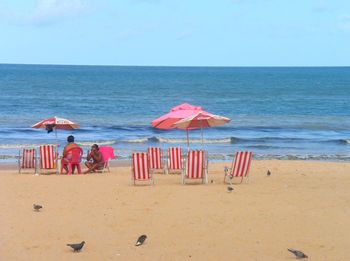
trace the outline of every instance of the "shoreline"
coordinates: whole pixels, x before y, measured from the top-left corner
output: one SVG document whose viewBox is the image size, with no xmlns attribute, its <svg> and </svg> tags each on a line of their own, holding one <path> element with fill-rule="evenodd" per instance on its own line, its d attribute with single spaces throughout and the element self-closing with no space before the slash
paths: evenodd
<svg viewBox="0 0 350 261">
<path fill-rule="evenodd" d="M 350 164 L 350 161 L 346 161 L 346 160 L 342 161 L 330 160 L 317 160 L 307 159 L 303 160 L 297 159 L 252 159 L 255 161 L 262 161 L 260 162 L 269 161 L 273 161 L 290 162 L 288 161 L 294 162 L 298 162 L 303 163 L 301 162 L 321 163 L 333 163 L 346 164 Z M 111 168 L 124 167 L 130 167 L 131 163 L 131 160 L 122 159 L 120 159 L 115 160 L 111 160 L 110 162 L 110 166 Z M 9 170 L 11 171 L 18 170 L 18 162 L 1 162 L 0 160 L 0 171 L 3 170 Z M 232 160 L 209 160 L 209 166 L 212 164 L 224 164 L 228 165 L 232 164 Z M 82 168 L 85 168 L 84 162 L 81 163 Z"/>
</svg>

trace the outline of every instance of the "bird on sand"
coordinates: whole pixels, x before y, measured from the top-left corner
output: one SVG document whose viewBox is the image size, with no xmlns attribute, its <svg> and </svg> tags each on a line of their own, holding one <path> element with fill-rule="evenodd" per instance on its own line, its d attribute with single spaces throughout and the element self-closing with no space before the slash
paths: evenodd
<svg viewBox="0 0 350 261">
<path fill-rule="evenodd" d="M 39 211 L 42 207 L 43 208 L 42 206 L 37 204 L 33 204 L 33 208 L 35 211 Z"/>
<path fill-rule="evenodd" d="M 303 258 L 307 258 L 309 257 L 302 252 L 298 250 L 290 249 L 287 250 L 289 251 L 295 255 L 296 257 L 296 258 L 300 259 Z"/>
<path fill-rule="evenodd" d="M 227 192 L 229 192 L 229 193 L 233 191 L 235 189 L 231 186 L 228 186 L 227 188 Z"/>
<path fill-rule="evenodd" d="M 80 251 L 83 247 L 85 243 L 85 241 L 80 242 L 82 243 L 70 244 L 68 244 L 66 245 L 72 248 L 74 252 L 76 252 Z"/>
<path fill-rule="evenodd" d="M 135 245 L 135 246 L 139 246 L 143 244 L 145 241 L 147 237 L 146 235 L 141 235 L 138 239 Z"/>
<path fill-rule="evenodd" d="M 267 176 L 270 176 L 271 175 L 271 171 L 269 169 L 267 172 Z"/>
</svg>

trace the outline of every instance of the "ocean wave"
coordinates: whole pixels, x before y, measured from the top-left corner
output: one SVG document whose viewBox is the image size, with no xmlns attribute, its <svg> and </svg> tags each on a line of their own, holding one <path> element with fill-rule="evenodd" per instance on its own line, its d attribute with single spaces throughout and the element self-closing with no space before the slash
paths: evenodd
<svg viewBox="0 0 350 261">
<path fill-rule="evenodd" d="M 77 142 L 77 144 L 84 147 L 88 147 L 94 145 L 92 144 L 96 144 L 100 146 L 111 145 L 115 144 L 117 142 L 114 140 L 111 140 L 107 141 L 87 141 Z"/>
<path fill-rule="evenodd" d="M 350 143 L 350 139 L 342 139 L 338 141 L 342 144 L 346 144 L 349 145 Z"/>
<path fill-rule="evenodd" d="M 37 144 L 0 144 L 0 149 L 13 149 L 30 148 L 35 148 L 41 146 Z"/>
<path fill-rule="evenodd" d="M 125 140 L 122 142 L 129 143 L 160 143 L 179 144 L 186 144 L 188 139 L 184 138 L 172 138 L 158 137 L 152 136 L 154 137 L 142 138 L 138 138 Z M 190 144 L 198 143 L 211 144 L 217 144 L 232 143 L 232 139 L 230 138 L 207 139 L 196 138 L 190 138 L 189 141 Z"/>
</svg>

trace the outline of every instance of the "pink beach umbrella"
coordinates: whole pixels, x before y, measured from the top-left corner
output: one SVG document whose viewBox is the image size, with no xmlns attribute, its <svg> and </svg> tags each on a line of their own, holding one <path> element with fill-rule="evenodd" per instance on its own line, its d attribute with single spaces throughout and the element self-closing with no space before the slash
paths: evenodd
<svg viewBox="0 0 350 261">
<path fill-rule="evenodd" d="M 171 108 L 170 112 L 152 121 L 151 124 L 154 127 L 160 129 L 172 129 L 176 128 L 173 124 L 183 119 L 193 115 L 201 111 L 202 111 L 202 107 L 192 105 L 187 103 L 184 103 L 172 108 Z"/>
<path fill-rule="evenodd" d="M 201 111 L 202 111 L 202 107 L 198 106 L 196 106 L 186 103 L 184 103 L 179 105 L 172 108 L 171 108 L 170 112 L 152 121 L 151 124 L 154 128 L 162 129 L 166 130 L 171 129 L 182 129 L 184 128 L 179 128 L 173 125 L 175 123 L 190 116 L 194 115 Z M 187 133 L 187 144 L 189 147 L 189 143 L 188 130 L 190 129 L 186 129 Z"/>
<path fill-rule="evenodd" d="M 173 124 L 176 128 L 183 129 L 193 129 L 206 128 L 218 126 L 223 125 L 231 121 L 230 120 L 230 119 L 226 117 L 221 116 L 212 114 L 204 111 L 200 111 L 194 115 L 188 117 L 184 119 L 180 120 Z"/>
<path fill-rule="evenodd" d="M 172 125 L 176 127 L 176 128 L 181 129 L 191 130 L 192 129 L 200 129 L 213 127 L 223 125 L 231 121 L 230 120 L 230 119 L 226 117 L 221 116 L 212 114 L 204 111 L 200 111 L 200 112 L 181 120 L 180 120 Z M 203 130 L 202 132 L 202 146 L 203 144 Z"/>
</svg>

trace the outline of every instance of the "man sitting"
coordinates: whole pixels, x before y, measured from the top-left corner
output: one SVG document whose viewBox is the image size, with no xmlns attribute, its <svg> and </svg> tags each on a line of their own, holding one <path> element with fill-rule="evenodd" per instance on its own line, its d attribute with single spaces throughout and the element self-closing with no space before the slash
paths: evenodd
<svg viewBox="0 0 350 261">
<path fill-rule="evenodd" d="M 96 172 L 96 170 L 102 170 L 104 167 L 104 161 L 101 153 L 97 144 L 93 144 L 91 148 L 91 152 L 87 155 L 87 160 L 85 163 L 85 164 L 88 169 L 88 170 L 83 173 L 87 174 L 86 173 Z"/>
<path fill-rule="evenodd" d="M 68 172 L 68 164 L 71 160 L 73 156 L 72 154 L 72 150 L 76 148 L 82 149 L 74 142 L 74 136 L 71 135 L 67 137 L 67 145 L 64 147 L 63 154 L 61 162 L 62 166 L 62 170 L 63 168 L 67 174 Z M 74 166 L 72 172 L 74 173 Z"/>
</svg>

